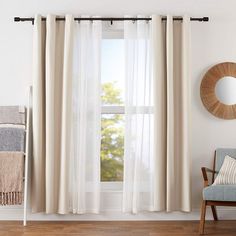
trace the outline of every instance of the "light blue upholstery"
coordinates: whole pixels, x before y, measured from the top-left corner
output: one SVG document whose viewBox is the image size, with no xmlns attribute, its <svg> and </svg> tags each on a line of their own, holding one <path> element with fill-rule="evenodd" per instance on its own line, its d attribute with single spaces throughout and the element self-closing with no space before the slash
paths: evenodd
<svg viewBox="0 0 236 236">
<path fill-rule="evenodd" d="M 204 200 L 219 201 L 236 201 L 236 185 L 213 185 L 206 187 L 203 190 L 203 198 Z"/>
<path fill-rule="evenodd" d="M 212 186 L 205 187 L 203 190 L 203 198 L 204 200 L 217 201 L 235 201 L 236 203 L 236 185 L 210 185 Z M 215 171 L 219 171 L 223 163 L 225 156 L 228 155 L 231 157 L 236 159 L 236 149 L 228 148 L 220 148 L 216 150 L 215 169 Z"/>
</svg>

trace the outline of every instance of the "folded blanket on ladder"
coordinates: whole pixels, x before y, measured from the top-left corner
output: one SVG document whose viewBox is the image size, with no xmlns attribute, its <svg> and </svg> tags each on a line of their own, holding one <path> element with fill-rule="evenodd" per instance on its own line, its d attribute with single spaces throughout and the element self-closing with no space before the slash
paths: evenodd
<svg viewBox="0 0 236 236">
<path fill-rule="evenodd" d="M 24 150 L 25 131 L 26 130 L 22 128 L 4 127 L 0 127 L 0 151 L 14 151 L 23 152 Z"/>
<path fill-rule="evenodd" d="M 20 152 L 0 152 L 0 205 L 15 205 L 22 204 L 23 200 L 23 180 L 24 158 L 24 153 Z"/>
<path fill-rule="evenodd" d="M 0 124 L 25 124 L 26 120 L 25 119 L 25 108 L 22 106 L 0 106 Z"/>
</svg>

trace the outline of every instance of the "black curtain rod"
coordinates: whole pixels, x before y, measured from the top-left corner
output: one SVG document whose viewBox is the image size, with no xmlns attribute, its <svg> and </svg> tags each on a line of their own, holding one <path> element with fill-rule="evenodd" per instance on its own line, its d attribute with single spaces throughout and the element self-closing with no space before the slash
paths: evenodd
<svg viewBox="0 0 236 236">
<path fill-rule="evenodd" d="M 124 21 L 128 20 L 135 21 L 144 20 L 149 21 L 152 19 L 150 18 L 144 18 L 126 17 L 122 18 L 120 17 L 109 17 L 93 18 L 75 17 L 74 20 L 77 21 L 89 20 L 93 21 L 97 20 L 104 21 Z M 23 22 L 28 21 L 32 22 L 33 25 L 34 23 L 34 18 L 30 17 L 31 18 L 19 17 L 14 17 L 14 21 L 17 22 Z M 209 17 L 202 17 L 198 18 L 192 17 L 189 19 L 192 21 L 196 21 L 205 22 L 209 21 Z M 64 21 L 65 19 L 65 17 L 56 17 L 56 20 L 59 21 Z M 173 17 L 173 20 L 180 21 L 184 19 L 181 17 Z M 46 17 L 42 17 L 42 21 L 46 21 Z M 162 20 L 164 21 L 168 18 L 166 17 L 162 17 Z"/>
</svg>

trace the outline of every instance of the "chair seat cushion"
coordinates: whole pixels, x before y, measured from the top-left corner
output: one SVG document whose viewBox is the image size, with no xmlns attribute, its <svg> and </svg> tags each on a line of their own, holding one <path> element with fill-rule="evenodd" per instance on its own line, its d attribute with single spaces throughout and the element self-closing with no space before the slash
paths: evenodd
<svg viewBox="0 0 236 236">
<path fill-rule="evenodd" d="M 203 190 L 203 198 L 204 200 L 219 201 L 236 201 L 236 185 L 210 185 L 212 186 L 205 187 Z"/>
</svg>

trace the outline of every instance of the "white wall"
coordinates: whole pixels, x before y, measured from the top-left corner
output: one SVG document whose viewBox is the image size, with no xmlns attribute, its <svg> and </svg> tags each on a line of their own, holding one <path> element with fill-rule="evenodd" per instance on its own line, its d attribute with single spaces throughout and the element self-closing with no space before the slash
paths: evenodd
<svg viewBox="0 0 236 236">
<path fill-rule="evenodd" d="M 36 13 L 40 13 L 45 15 L 49 13 L 61 14 L 70 13 L 77 15 L 81 14 L 111 16 L 122 16 L 126 14 L 144 14 L 149 15 L 153 13 L 181 15 L 186 14 L 193 16 L 210 16 L 210 23 L 192 22 L 192 75 L 191 79 L 192 83 L 192 152 L 191 156 L 192 160 L 192 188 L 193 208 L 198 209 L 200 203 L 201 195 L 202 180 L 200 174 L 200 166 L 212 166 L 213 154 L 216 147 L 236 147 L 236 120 L 228 121 L 219 119 L 214 117 L 206 111 L 202 104 L 200 99 L 199 90 L 201 79 L 208 68 L 218 62 L 231 61 L 236 61 L 236 13 L 235 15 L 236 4 L 235 0 L 153 0 L 63 0 L 10 0 L 6 1 L 0 0 L 0 105 L 26 104 L 27 88 L 31 81 L 32 49 L 32 27 L 30 23 L 13 23 L 13 16 L 32 16 Z M 11 209 L 12 215 L 8 217 L 12 218 L 18 211 Z M 174 215 L 168 214 L 167 219 L 176 218 Z M 0 214 L 0 218 L 8 218 Z"/>
</svg>

